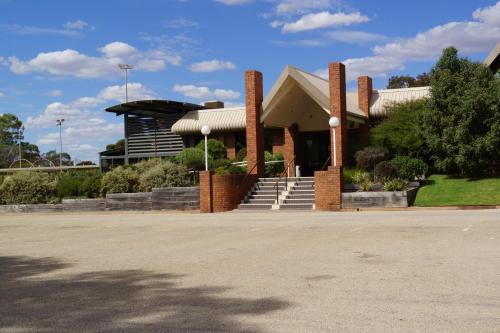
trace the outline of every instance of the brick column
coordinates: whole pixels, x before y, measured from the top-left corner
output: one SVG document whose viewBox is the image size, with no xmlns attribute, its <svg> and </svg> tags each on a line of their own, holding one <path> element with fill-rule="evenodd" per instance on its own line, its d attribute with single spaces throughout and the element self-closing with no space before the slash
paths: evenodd
<svg viewBox="0 0 500 333">
<path fill-rule="evenodd" d="M 358 78 L 358 104 L 360 109 L 365 115 L 365 124 L 361 124 L 359 130 L 359 139 L 361 144 L 365 146 L 369 145 L 370 123 L 369 121 L 370 115 L 369 116 L 370 103 L 373 89 L 372 84 L 372 79 L 367 76 L 362 76 Z"/>
<path fill-rule="evenodd" d="M 341 209 L 342 197 L 341 199 L 343 185 L 342 168 L 341 166 L 334 167 L 330 165 L 328 171 L 315 171 L 315 209 L 320 210 L 337 211 Z"/>
<path fill-rule="evenodd" d="M 330 113 L 332 117 L 335 116 L 340 120 L 340 125 L 336 129 L 336 143 L 337 147 L 336 151 L 337 155 L 337 166 L 342 166 L 345 164 L 347 147 L 346 136 L 347 138 L 346 92 L 345 66 L 341 63 L 332 63 L 328 65 L 329 71 L 330 102 Z M 331 153 L 331 160 L 333 166 L 333 152 L 334 150 L 332 146 Z M 333 130 L 331 130 L 330 136 L 333 137 Z"/>
<path fill-rule="evenodd" d="M 283 132 L 284 142 L 284 158 L 286 162 L 290 161 L 294 158 L 295 154 L 296 137 L 297 137 L 298 128 L 297 124 L 294 124 L 288 128 L 284 128 Z M 295 163 L 290 163 L 290 172 L 289 176 L 294 178 L 295 174 Z M 287 167 L 287 164 L 284 165 Z"/>
<path fill-rule="evenodd" d="M 200 213 L 213 213 L 213 184 L 212 180 L 213 176 L 213 171 L 199 171 L 200 203 Z"/>
<path fill-rule="evenodd" d="M 273 149 L 272 153 L 275 154 L 280 153 L 284 154 L 284 131 L 277 130 L 273 130 L 273 142 L 272 140 Z"/>
<path fill-rule="evenodd" d="M 246 128 L 247 150 L 248 172 L 256 175 L 260 177 L 264 175 L 264 136 L 263 125 L 260 121 L 260 119 L 263 97 L 263 78 L 262 73 L 253 70 L 245 72 L 246 113 Z"/>
</svg>

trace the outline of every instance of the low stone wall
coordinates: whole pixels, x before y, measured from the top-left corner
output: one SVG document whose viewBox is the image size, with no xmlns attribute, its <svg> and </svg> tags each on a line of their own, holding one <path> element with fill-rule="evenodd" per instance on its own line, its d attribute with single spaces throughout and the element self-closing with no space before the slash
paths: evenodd
<svg viewBox="0 0 500 333">
<path fill-rule="evenodd" d="M 101 198 L 97 199 L 62 199 L 62 207 L 64 211 L 104 211 L 106 207 L 106 200 Z"/>
<path fill-rule="evenodd" d="M 114 193 L 106 195 L 106 210 L 122 210 L 147 211 L 152 210 L 152 192 L 141 192 L 139 193 Z"/>
<path fill-rule="evenodd" d="M 42 213 L 59 212 L 63 211 L 63 204 L 28 204 L 26 205 L 0 205 L 0 213 Z"/>
<path fill-rule="evenodd" d="M 152 210 L 183 210 L 200 209 L 200 194 L 199 187 L 178 187 L 176 188 L 154 188 L 152 191 Z"/>
<path fill-rule="evenodd" d="M 418 188 L 412 188 L 407 191 L 379 192 L 356 192 L 342 193 L 342 208 L 372 208 L 376 207 L 397 208 L 405 208 L 411 206 L 415 199 Z"/>
</svg>

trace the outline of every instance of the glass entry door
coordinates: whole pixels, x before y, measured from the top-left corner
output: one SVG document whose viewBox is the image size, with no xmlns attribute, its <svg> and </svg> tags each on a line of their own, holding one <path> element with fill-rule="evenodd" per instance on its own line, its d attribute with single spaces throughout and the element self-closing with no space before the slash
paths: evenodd
<svg viewBox="0 0 500 333">
<path fill-rule="evenodd" d="M 317 132 L 299 132 L 298 135 L 299 139 L 298 160 L 300 166 L 302 176 L 314 176 L 314 171 L 320 170 L 327 161 L 330 154 L 330 138 L 329 131 L 321 131 Z"/>
</svg>

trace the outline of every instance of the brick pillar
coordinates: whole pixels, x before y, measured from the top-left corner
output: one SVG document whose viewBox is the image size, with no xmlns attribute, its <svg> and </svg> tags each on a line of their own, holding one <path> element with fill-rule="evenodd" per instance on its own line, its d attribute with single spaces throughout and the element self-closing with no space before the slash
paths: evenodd
<svg viewBox="0 0 500 333">
<path fill-rule="evenodd" d="M 297 124 L 294 124 L 288 128 L 284 128 L 283 132 L 284 142 L 284 158 L 286 162 L 290 161 L 294 158 L 295 154 L 296 138 L 297 138 L 298 128 Z M 295 163 L 290 163 L 290 172 L 289 176 L 294 177 L 295 175 Z M 287 167 L 287 164 L 284 165 Z"/>
<path fill-rule="evenodd" d="M 360 125 L 359 132 L 359 139 L 361 144 L 365 146 L 369 145 L 370 125 L 369 119 L 370 117 L 369 112 L 372 93 L 373 88 L 372 85 L 372 79 L 367 76 L 362 76 L 358 78 L 358 104 L 360 109 L 365 115 L 365 123 Z"/>
<path fill-rule="evenodd" d="M 246 113 L 246 128 L 247 150 L 248 172 L 252 174 L 255 174 L 260 177 L 264 175 L 264 136 L 263 125 L 260 121 L 260 119 L 263 97 L 263 78 L 262 73 L 253 70 L 245 72 Z"/>
<path fill-rule="evenodd" d="M 335 116 L 340 120 L 340 124 L 336 129 L 336 144 L 337 166 L 341 166 L 345 165 L 347 148 L 347 143 L 346 139 L 347 135 L 346 96 L 346 89 L 345 66 L 341 63 L 330 63 L 328 67 L 329 69 L 330 107 L 330 113 L 332 117 Z M 332 166 L 334 157 L 333 154 L 334 150 L 332 146 L 331 153 Z M 333 137 L 333 130 L 331 130 L 330 136 Z"/>
<path fill-rule="evenodd" d="M 213 171 L 200 171 L 199 174 L 200 199 L 200 213 L 213 213 L 213 188 L 212 190 L 213 184 Z"/>
<path fill-rule="evenodd" d="M 236 156 L 236 138 L 234 133 L 226 133 L 224 137 L 224 143 L 227 149 L 227 158 L 230 159 L 234 159 Z"/>
<path fill-rule="evenodd" d="M 330 165 L 328 171 L 315 171 L 315 208 L 318 210 L 336 211 L 341 209 L 342 197 L 341 199 L 343 185 L 342 168 L 341 166 L 334 167 Z"/>
</svg>

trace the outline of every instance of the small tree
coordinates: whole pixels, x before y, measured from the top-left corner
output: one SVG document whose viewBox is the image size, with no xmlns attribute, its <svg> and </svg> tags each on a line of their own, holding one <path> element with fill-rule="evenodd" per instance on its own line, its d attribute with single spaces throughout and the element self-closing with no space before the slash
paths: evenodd
<svg viewBox="0 0 500 333">
<path fill-rule="evenodd" d="M 476 62 L 472 62 L 465 58 L 458 58 L 456 48 L 451 47 L 444 50 L 442 56 L 431 71 L 431 93 L 430 108 L 424 113 L 423 122 L 424 135 L 428 144 L 435 167 L 444 172 L 449 173 L 458 172 L 463 175 L 474 176 L 481 174 L 488 166 L 500 163 L 500 82 L 486 66 Z"/>
<path fill-rule="evenodd" d="M 208 149 L 208 153 L 211 158 L 215 160 L 222 159 L 226 159 L 227 157 L 227 150 L 223 143 L 220 141 L 213 139 L 209 139 L 207 143 Z M 203 140 L 196 145 L 196 148 L 201 149 L 204 153 L 205 149 L 205 141 Z"/>
</svg>

